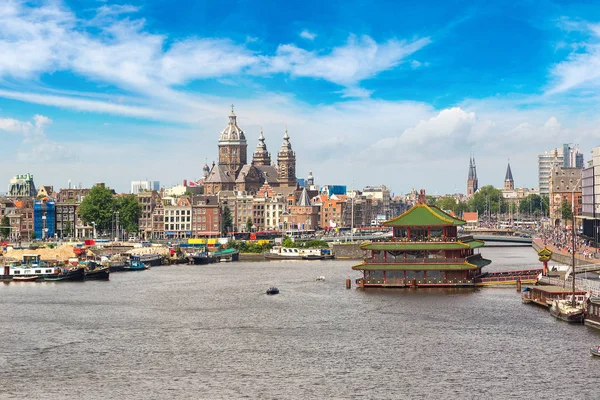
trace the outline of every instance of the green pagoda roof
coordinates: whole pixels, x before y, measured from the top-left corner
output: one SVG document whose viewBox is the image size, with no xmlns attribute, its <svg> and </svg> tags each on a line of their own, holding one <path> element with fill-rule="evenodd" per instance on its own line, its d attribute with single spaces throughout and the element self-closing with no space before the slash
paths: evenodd
<svg viewBox="0 0 600 400">
<path fill-rule="evenodd" d="M 360 248 L 363 250 L 387 250 L 391 251 L 398 250 L 400 251 L 405 250 L 458 250 L 471 248 L 472 249 L 478 248 L 484 246 L 484 241 L 475 240 L 474 241 L 464 242 L 459 241 L 455 242 L 368 242 L 361 244 Z"/>
<path fill-rule="evenodd" d="M 401 227 L 430 226 L 454 226 L 465 225 L 466 221 L 456 218 L 445 212 L 435 206 L 430 206 L 423 203 L 418 203 L 410 209 L 399 216 L 383 223 L 384 226 Z"/>
</svg>

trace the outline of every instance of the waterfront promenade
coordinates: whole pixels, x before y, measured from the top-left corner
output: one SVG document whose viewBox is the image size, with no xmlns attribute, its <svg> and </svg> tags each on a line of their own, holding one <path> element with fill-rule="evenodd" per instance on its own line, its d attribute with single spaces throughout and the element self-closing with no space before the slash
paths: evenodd
<svg viewBox="0 0 600 400">
<path fill-rule="evenodd" d="M 533 243 L 534 249 L 539 250 L 545 246 L 553 252 L 552 261 L 560 262 L 568 265 L 572 263 L 572 254 L 569 247 L 565 246 L 556 246 L 555 244 L 545 241 L 541 238 L 534 238 Z M 577 267 L 582 269 L 580 271 L 600 270 L 600 260 L 594 257 L 590 257 L 591 254 L 596 254 L 591 247 L 582 245 L 578 247 L 575 255 Z M 598 279 L 576 278 L 575 283 L 577 289 L 584 290 L 594 297 L 600 296 L 600 282 Z M 566 280 L 558 278 L 544 276 L 539 281 L 545 284 L 568 287 L 571 287 L 572 283 L 571 277 Z"/>
</svg>

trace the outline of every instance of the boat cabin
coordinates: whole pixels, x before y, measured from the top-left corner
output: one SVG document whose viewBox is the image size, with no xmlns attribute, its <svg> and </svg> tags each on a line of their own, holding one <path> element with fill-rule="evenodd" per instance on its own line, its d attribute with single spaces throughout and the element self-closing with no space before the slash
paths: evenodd
<svg viewBox="0 0 600 400">
<path fill-rule="evenodd" d="M 588 300 L 587 306 L 587 310 L 586 317 L 584 321 L 585 325 L 598 329 L 600 329 L 600 297 L 593 297 Z"/>
<path fill-rule="evenodd" d="M 521 298 L 523 303 L 534 303 L 544 307 L 548 307 L 552 304 L 554 300 L 563 300 L 572 298 L 573 292 L 571 289 L 558 286 L 528 286 L 523 289 Z M 577 303 L 585 301 L 587 292 L 583 291 L 575 291 L 576 301 Z"/>
</svg>

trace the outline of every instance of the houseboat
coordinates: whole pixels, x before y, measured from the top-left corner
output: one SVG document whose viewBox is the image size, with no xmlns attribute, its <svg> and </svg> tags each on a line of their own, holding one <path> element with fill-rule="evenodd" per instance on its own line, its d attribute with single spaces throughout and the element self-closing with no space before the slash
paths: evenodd
<svg viewBox="0 0 600 400">
<path fill-rule="evenodd" d="M 380 242 L 365 242 L 359 247 L 367 253 L 362 263 L 351 268 L 362 272 L 364 276 L 356 281 L 360 287 L 475 287 L 475 277 L 481 276 L 483 267 L 492 262 L 474 251 L 485 244 L 481 241 L 475 240 L 470 236 L 458 237 L 458 227 L 467 223 L 434 206 L 426 205 L 425 190 L 421 190 L 417 204 L 401 215 L 382 224 L 392 229 L 392 237 L 390 241 Z"/>
<path fill-rule="evenodd" d="M 522 291 L 521 299 L 523 303 L 534 303 L 545 308 L 550 308 L 554 300 L 563 300 L 570 299 L 573 294 L 573 291 L 567 288 L 558 286 L 527 286 Z M 586 291 L 575 291 L 576 301 L 581 302 L 585 301 Z"/>
<path fill-rule="evenodd" d="M 60 268 L 53 266 L 41 261 L 41 256 L 36 254 L 24 254 L 22 260 L 21 264 L 15 264 L 5 265 L 3 268 L 3 272 L 1 278 L 4 280 L 11 280 L 16 277 L 25 278 L 29 278 L 36 277 L 36 279 L 54 278 L 58 276 L 61 272 Z M 22 281 L 26 279 L 18 279 Z"/>
<path fill-rule="evenodd" d="M 600 329 L 600 297 L 593 297 L 588 300 L 586 309 L 586 316 L 584 322 L 585 325 L 598 329 Z"/>
<path fill-rule="evenodd" d="M 311 249 L 291 248 L 280 246 L 275 246 L 267 252 L 264 252 L 264 256 L 266 260 L 322 260 L 326 258 L 321 249 Z"/>
</svg>

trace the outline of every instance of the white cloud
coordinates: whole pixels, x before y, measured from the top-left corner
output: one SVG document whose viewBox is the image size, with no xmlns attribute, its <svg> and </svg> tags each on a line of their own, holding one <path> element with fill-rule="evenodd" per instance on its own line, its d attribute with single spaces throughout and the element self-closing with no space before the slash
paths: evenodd
<svg viewBox="0 0 600 400">
<path fill-rule="evenodd" d="M 317 36 L 317 34 L 309 31 L 305 29 L 298 35 L 303 38 L 311 41 L 315 39 Z"/>
<path fill-rule="evenodd" d="M 335 48 L 328 54 L 324 55 L 315 51 L 308 51 L 291 44 L 280 45 L 277 50 L 276 55 L 267 60 L 267 71 L 278 73 L 287 73 L 295 77 L 308 77 L 326 80 L 344 86 L 352 86 L 365 79 L 373 77 L 378 73 L 392 68 L 401 63 L 405 57 L 415 52 L 431 42 L 429 38 L 422 38 L 411 42 L 392 40 L 381 44 L 376 42 L 370 37 L 365 35 L 358 37 L 351 35 L 345 45 Z"/>
<path fill-rule="evenodd" d="M 3 131 L 15 134 L 19 134 L 21 138 L 18 145 L 13 150 L 16 160 L 35 164 L 36 163 L 50 161 L 72 156 L 71 152 L 62 145 L 53 140 L 49 139 L 46 134 L 46 129 L 52 122 L 51 118 L 41 115 L 35 115 L 31 121 L 22 121 L 11 118 L 0 118 L 0 131 Z M 6 158 L 11 159 L 10 155 L 6 155 Z"/>
<path fill-rule="evenodd" d="M 559 26 L 566 31 L 575 31 L 586 36 L 588 38 L 583 42 L 568 43 L 572 50 L 568 57 L 563 61 L 553 65 L 550 71 L 553 78 L 552 83 L 547 91 L 548 94 L 553 94 L 565 92 L 574 89 L 585 89 L 591 86 L 596 87 L 600 84 L 600 24 L 593 24 L 585 22 L 564 19 L 560 21 Z M 562 40 L 561 43 L 563 47 L 567 45 Z"/>
<path fill-rule="evenodd" d="M 131 19 L 123 16 L 139 11 L 138 7 L 127 5 L 104 5 L 97 9 L 94 19 L 88 21 L 80 19 L 70 10 L 54 2 L 37 7 L 30 7 L 20 1 L 8 0 L 0 9 L 0 79 L 7 77 L 30 80 L 53 71 L 69 71 L 104 84 L 109 84 L 140 94 L 175 101 L 182 93 L 172 88 L 199 79 L 224 78 L 246 74 L 250 76 L 282 73 L 297 77 L 309 77 L 326 80 L 348 88 L 356 88 L 361 81 L 398 65 L 406 57 L 431 42 L 428 38 L 407 41 L 391 40 L 380 44 L 367 36 L 350 36 L 346 44 L 327 51 L 308 51 L 291 44 L 279 45 L 275 55 L 262 54 L 249 50 L 245 44 L 237 44 L 228 39 L 216 38 L 185 38 L 171 43 L 165 35 L 147 32 L 144 19 Z M 303 31 L 304 37 L 315 37 L 310 31 Z M 361 95 L 368 93 L 363 89 Z"/>
</svg>

